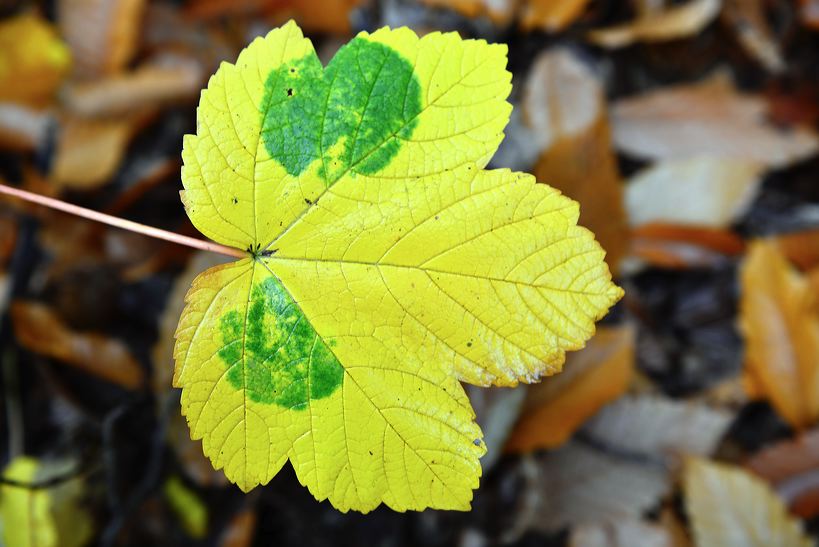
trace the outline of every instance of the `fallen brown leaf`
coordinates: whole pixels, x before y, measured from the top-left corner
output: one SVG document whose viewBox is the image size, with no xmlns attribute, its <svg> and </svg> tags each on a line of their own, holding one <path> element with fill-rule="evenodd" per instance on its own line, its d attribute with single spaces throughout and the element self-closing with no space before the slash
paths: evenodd
<svg viewBox="0 0 819 547">
<path fill-rule="evenodd" d="M 117 170 L 124 156 L 127 146 L 131 139 L 150 113 L 103 119 L 94 119 L 72 115 L 63 116 L 50 178 L 55 185 L 80 190 L 95 188 L 108 182 Z"/>
<path fill-rule="evenodd" d="M 803 271 L 808 271 L 819 266 L 819 228 L 801 231 L 788 233 L 775 236 L 772 239 L 787 258 L 791 262 Z"/>
<path fill-rule="evenodd" d="M 159 107 L 168 102 L 191 99 L 198 96 L 203 82 L 204 71 L 198 63 L 190 59 L 171 57 L 138 67 L 134 72 L 118 74 L 88 82 L 69 85 L 65 87 L 62 98 L 66 109 L 73 114 L 90 118 L 131 116 L 141 110 Z"/>
<path fill-rule="evenodd" d="M 700 547 L 769 547 L 774 545 L 784 547 L 806 547 L 814 545 L 813 541 L 804 535 L 800 522 L 788 515 L 785 505 L 763 481 L 737 467 L 720 464 L 692 457 L 686 464 L 684 476 L 684 487 L 687 510 L 691 520 L 696 545 Z"/>
<path fill-rule="evenodd" d="M 673 5 L 665 9 L 648 11 L 633 21 L 625 24 L 597 30 L 590 32 L 588 36 L 590 41 L 600 46 L 613 49 L 627 46 L 635 42 L 658 42 L 683 38 L 697 34 L 712 22 L 720 12 L 722 0 L 692 0 L 682 5 Z"/>
<path fill-rule="evenodd" d="M 289 18 L 294 18 L 302 28 L 309 32 L 320 32 L 346 34 L 350 32 L 350 12 L 367 0 L 325 0 L 318 6 L 314 0 L 239 0 L 228 2 L 221 0 L 191 0 L 187 3 L 186 14 L 193 19 L 210 20 L 228 15 L 248 15 L 262 13 L 268 16 L 274 25 L 282 24 Z"/>
<path fill-rule="evenodd" d="M 555 32 L 565 29 L 581 16 L 590 0 L 528 0 L 521 8 L 520 12 L 521 26 L 524 30 L 538 29 L 550 32 Z"/>
<path fill-rule="evenodd" d="M 624 518 L 611 522 L 588 525 L 582 525 L 574 528 L 571 533 L 569 547 L 673 547 L 672 539 L 667 531 L 662 526 L 633 518 Z"/>
<path fill-rule="evenodd" d="M 28 301 L 15 301 L 11 307 L 11 318 L 17 339 L 22 346 L 33 352 L 45 355 L 128 389 L 137 389 L 142 385 L 144 378 L 143 370 L 127 349 L 121 342 L 96 333 L 82 333 L 73 331 L 48 307 L 39 303 Z"/>
<path fill-rule="evenodd" d="M 635 332 L 631 326 L 601 327 L 583 350 L 569 354 L 562 373 L 551 377 L 544 378 L 541 383 L 530 386 L 525 400 L 521 418 L 515 426 L 506 446 L 508 452 L 527 452 L 542 448 L 552 448 L 562 445 L 588 419 L 607 403 L 623 394 L 628 386 L 634 367 L 634 354 Z"/>
<path fill-rule="evenodd" d="M 819 514 L 819 430 L 813 430 L 792 440 L 781 442 L 763 449 L 752 457 L 746 464 L 747 468 L 773 485 L 778 494 L 796 515 L 805 518 L 811 518 Z"/>
<path fill-rule="evenodd" d="M 92 79 L 121 72 L 132 59 L 138 47 L 142 27 L 141 21 L 146 5 L 146 0 L 59 0 L 57 4 L 58 18 L 61 32 L 66 39 L 75 57 L 74 76 L 81 79 Z"/>
<path fill-rule="evenodd" d="M 44 19 L 32 13 L 28 13 L 0 20 L 0 101 L 16 102 L 41 107 L 50 103 L 55 91 L 67 73 L 71 63 L 71 56 L 68 49 L 58 36 L 54 28 Z"/>
<path fill-rule="evenodd" d="M 712 228 L 725 228 L 745 213 L 757 195 L 761 180 L 762 166 L 753 162 L 716 157 L 701 156 L 682 160 L 667 160 L 640 171 L 632 177 L 625 190 L 625 201 L 629 222 L 634 226 L 655 222 L 689 225 Z"/>
<path fill-rule="evenodd" d="M 765 121 L 770 109 L 764 98 L 739 92 L 727 76 L 719 75 L 695 84 L 685 84 L 657 89 L 638 96 L 616 101 L 612 109 L 612 122 L 614 143 L 618 149 L 637 157 L 656 160 L 685 159 L 697 156 L 715 156 L 760 163 L 768 167 L 782 167 L 814 155 L 819 148 L 819 138 L 813 130 L 799 126 L 777 128 Z"/>
<path fill-rule="evenodd" d="M 682 269 L 713 266 L 743 253 L 745 246 L 741 238 L 732 232 L 724 229 L 690 226 L 657 222 L 652 222 L 637 227 L 632 231 L 631 252 L 632 256 L 652 266 L 673 269 Z"/>
<path fill-rule="evenodd" d="M 805 429 L 816 423 L 819 413 L 819 321 L 816 308 L 816 295 L 805 277 L 793 269 L 774 242 L 761 240 L 752 243 L 741 270 L 740 328 L 745 340 L 745 376 L 751 392 L 766 397 L 779 414 L 797 429 Z"/>
</svg>

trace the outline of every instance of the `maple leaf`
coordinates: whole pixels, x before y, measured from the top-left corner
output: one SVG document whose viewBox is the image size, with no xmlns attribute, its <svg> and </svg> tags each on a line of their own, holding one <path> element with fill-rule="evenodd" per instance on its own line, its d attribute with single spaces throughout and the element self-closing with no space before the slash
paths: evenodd
<svg viewBox="0 0 819 547">
<path fill-rule="evenodd" d="M 382 502 L 396 510 L 433 508 L 467 509 L 478 482 L 484 443 L 460 381 L 483 386 L 530 382 L 559 371 L 567 350 L 579 349 L 594 332 L 594 323 L 623 293 L 613 284 L 601 249 L 588 230 L 577 226 L 578 205 L 525 174 L 484 168 L 500 142 L 510 113 L 506 47 L 434 32 L 421 38 L 405 27 L 358 34 L 323 68 L 309 42 L 292 22 L 251 43 L 233 64 L 222 64 L 199 101 L 197 134 L 184 138 L 183 201 L 193 224 L 211 239 L 249 252 L 249 258 L 207 270 L 194 280 L 177 330 L 175 385 L 182 388 L 182 406 L 194 438 L 200 438 L 212 464 L 245 491 L 269 481 L 289 459 L 298 477 L 317 499 L 329 499 L 338 510 L 370 511 Z"/>
</svg>

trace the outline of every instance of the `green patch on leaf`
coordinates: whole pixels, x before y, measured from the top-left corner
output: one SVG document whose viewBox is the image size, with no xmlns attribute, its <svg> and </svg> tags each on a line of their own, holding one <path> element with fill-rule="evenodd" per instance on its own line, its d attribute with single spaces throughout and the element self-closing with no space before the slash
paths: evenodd
<svg viewBox="0 0 819 547">
<path fill-rule="evenodd" d="M 227 379 L 235 389 L 246 389 L 247 395 L 252 401 L 296 409 L 305 409 L 310 399 L 318 399 L 329 396 L 342 383 L 343 369 L 335 357 L 279 283 L 273 278 L 269 278 L 254 286 L 246 317 L 237 311 L 228 312 L 221 318 L 220 325 L 223 346 L 218 355 L 229 369 Z"/>
<path fill-rule="evenodd" d="M 389 46 L 357 38 L 340 49 L 325 71 L 316 56 L 311 54 L 281 66 L 271 72 L 266 81 L 264 99 L 262 103 L 262 136 L 269 155 L 280 162 L 291 175 L 298 176 L 317 160 L 323 161 L 318 173 L 330 185 L 347 171 L 371 174 L 378 172 L 397 154 L 403 140 L 408 139 L 417 125 L 417 117 L 421 110 L 420 87 L 411 64 Z"/>
</svg>

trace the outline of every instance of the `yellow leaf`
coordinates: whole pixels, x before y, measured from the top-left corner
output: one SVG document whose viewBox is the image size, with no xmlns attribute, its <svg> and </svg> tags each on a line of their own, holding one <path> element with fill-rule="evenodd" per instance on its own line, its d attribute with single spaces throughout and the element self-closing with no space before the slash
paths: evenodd
<svg viewBox="0 0 819 547">
<path fill-rule="evenodd" d="M 434 32 L 421 39 L 407 28 L 362 33 L 340 50 L 325 69 L 294 22 L 252 42 L 233 65 L 223 64 L 203 93 L 198 112 L 198 134 L 185 136 L 182 200 L 193 223 L 211 239 L 249 252 L 249 258 L 207 270 L 194 281 L 177 331 L 175 385 L 183 388 L 182 405 L 194 438 L 202 438 L 205 454 L 245 491 L 269 481 L 289 458 L 300 481 L 319 499 L 328 499 L 340 510 L 370 511 L 382 502 L 397 510 L 433 508 L 467 509 L 480 475 L 479 456 L 486 450 L 460 380 L 479 385 L 513 385 L 559 371 L 566 351 L 581 348 L 594 331 L 594 324 L 621 295 L 590 232 L 577 226 L 578 205 L 526 174 L 483 170 L 502 138 L 511 107 L 505 100 L 510 90 L 505 47 Z"/>
<path fill-rule="evenodd" d="M 738 468 L 692 457 L 686 464 L 684 482 L 687 510 L 692 522 L 695 544 L 699 547 L 767 547 L 776 545 L 782 547 L 806 547 L 814 545 L 813 541 L 804 535 L 801 524 L 788 514 L 784 505 L 765 482 Z"/>
<path fill-rule="evenodd" d="M 568 357 L 565 372 L 530 388 L 521 418 L 515 427 L 506 447 L 508 451 L 523 452 L 560 446 L 590 417 L 606 404 L 621 395 L 627 388 L 634 369 L 634 329 L 628 326 L 612 328 L 600 328 L 585 349 Z"/>
<path fill-rule="evenodd" d="M 773 241 L 757 241 L 752 243 L 741 271 L 742 294 L 740 302 L 740 327 L 745 339 L 746 383 L 751 396 L 762 396 L 768 399 L 780 415 L 796 428 L 806 428 L 816 423 L 819 413 L 819 369 L 816 358 L 819 353 L 819 317 L 816 310 L 816 294 L 807 279 L 792 268 Z"/>
<path fill-rule="evenodd" d="M 47 104 L 69 69 L 71 59 L 69 50 L 60 39 L 51 25 L 35 14 L 24 14 L 0 22 L 0 101 L 18 102 L 36 106 L 43 106 Z"/>
<path fill-rule="evenodd" d="M 208 523 L 208 514 L 207 507 L 194 491 L 187 487 L 178 476 L 172 476 L 165 481 L 163 488 L 163 492 L 174 513 L 180 521 L 185 531 L 193 538 L 202 539 L 207 535 Z"/>
<path fill-rule="evenodd" d="M 3 472 L 3 478 L 20 484 L 3 484 L 0 488 L 0 519 L 4 543 L 10 547 L 77 547 L 87 544 L 92 531 L 90 518 L 86 512 L 78 507 L 78 502 L 83 493 L 83 484 L 78 478 L 70 478 L 46 488 L 30 488 L 22 485 L 43 483 L 71 472 L 72 463 L 68 462 L 54 462 L 44 463 L 32 457 L 18 457 L 11 461 Z"/>
</svg>

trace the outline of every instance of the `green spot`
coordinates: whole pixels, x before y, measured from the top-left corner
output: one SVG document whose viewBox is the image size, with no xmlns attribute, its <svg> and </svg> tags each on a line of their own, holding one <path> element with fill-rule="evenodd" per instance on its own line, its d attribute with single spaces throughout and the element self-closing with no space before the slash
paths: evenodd
<svg viewBox="0 0 819 547">
<path fill-rule="evenodd" d="M 221 318 L 220 325 L 223 346 L 218 355 L 228 368 L 227 379 L 237 389 L 245 388 L 248 396 L 252 401 L 304 410 L 310 400 L 330 396 L 342 383 L 343 369 L 327 345 L 318 335 L 281 285 L 272 277 L 253 287 L 246 317 L 237 311 L 230 311 Z"/>
<path fill-rule="evenodd" d="M 266 91 L 261 107 L 262 117 L 262 137 L 270 156 L 282 164 L 290 175 L 299 175 L 315 161 L 321 160 L 320 175 L 330 185 L 347 172 L 373 174 L 383 169 L 398 152 L 403 141 L 413 134 L 421 108 L 420 86 L 408 61 L 390 47 L 360 38 L 356 38 L 342 47 L 324 70 L 317 56 L 313 53 L 271 71 L 266 81 Z"/>
</svg>

